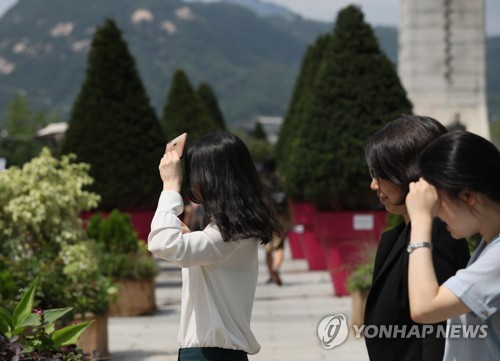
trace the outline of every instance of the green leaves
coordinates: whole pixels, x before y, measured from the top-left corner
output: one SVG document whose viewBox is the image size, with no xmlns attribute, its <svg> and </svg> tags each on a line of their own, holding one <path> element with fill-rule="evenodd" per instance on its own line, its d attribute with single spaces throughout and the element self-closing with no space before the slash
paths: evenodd
<svg viewBox="0 0 500 361">
<path fill-rule="evenodd" d="M 54 343 L 54 347 L 59 348 L 62 346 L 68 345 L 76 343 L 82 334 L 94 321 L 84 322 L 79 324 L 68 326 L 64 328 L 54 332 L 52 339 Z"/>
<path fill-rule="evenodd" d="M 26 291 L 11 313 L 6 309 L 0 306 L 0 332 L 8 338 L 15 336 L 19 336 L 18 342 L 24 345 L 27 350 L 36 350 L 58 349 L 62 346 L 68 345 L 76 343 L 81 335 L 93 321 L 86 322 L 74 325 L 68 326 L 54 332 L 55 322 L 71 311 L 73 307 L 45 310 L 33 310 L 34 300 L 39 280 L 37 277 Z"/>
<path fill-rule="evenodd" d="M 23 330 L 22 323 L 31 315 L 33 307 L 35 293 L 38 282 L 38 278 L 35 280 L 24 294 L 19 302 L 16 306 L 12 314 L 13 334 L 20 334 Z M 24 327 L 32 326 L 29 324 Z"/>
</svg>

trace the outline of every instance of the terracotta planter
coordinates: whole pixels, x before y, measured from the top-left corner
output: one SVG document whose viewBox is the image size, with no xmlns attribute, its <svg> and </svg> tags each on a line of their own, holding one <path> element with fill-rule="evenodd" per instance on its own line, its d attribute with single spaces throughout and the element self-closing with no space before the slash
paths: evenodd
<svg viewBox="0 0 500 361">
<path fill-rule="evenodd" d="M 380 236 L 386 224 L 387 213 L 384 211 L 371 212 L 367 211 L 359 212 L 316 212 L 314 220 L 314 228 L 318 239 L 320 240 L 327 268 L 331 276 L 335 295 L 340 296 L 344 296 L 349 294 L 346 287 L 346 280 L 355 265 L 363 261 L 363 251 L 367 244 L 377 244 Z"/>
<path fill-rule="evenodd" d="M 356 290 L 351 294 L 352 300 L 352 305 L 350 325 L 351 329 L 355 324 L 359 329 L 364 323 L 364 317 L 367 298 L 368 296 L 369 290 Z"/>
<path fill-rule="evenodd" d="M 85 319 L 79 318 L 75 318 L 74 322 L 79 323 L 84 321 L 95 320 L 84 332 L 77 343 L 78 346 L 82 348 L 84 352 L 92 354 L 96 351 L 100 358 L 110 357 L 108 346 L 108 317 L 106 314 L 102 315 L 86 314 Z"/>
<path fill-rule="evenodd" d="M 138 280 L 123 280 L 118 282 L 118 293 L 116 301 L 109 305 L 108 314 L 110 316 L 128 316 L 149 315 L 154 313 L 156 309 L 155 294 L 155 282 L 154 278 L 145 278 Z"/>
<path fill-rule="evenodd" d="M 308 263 L 309 270 L 326 270 L 326 265 L 320 240 L 316 237 L 313 226 L 313 222 L 316 215 L 316 210 L 314 204 L 307 202 L 301 202 L 297 203 L 292 203 L 292 218 L 294 226 L 300 225 L 304 228 L 301 237 L 303 254 Z"/>
</svg>

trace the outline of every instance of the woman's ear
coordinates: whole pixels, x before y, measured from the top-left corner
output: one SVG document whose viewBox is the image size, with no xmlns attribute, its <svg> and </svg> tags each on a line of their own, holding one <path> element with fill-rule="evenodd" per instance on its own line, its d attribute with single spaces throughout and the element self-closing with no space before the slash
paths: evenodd
<svg viewBox="0 0 500 361">
<path fill-rule="evenodd" d="M 460 194 L 460 198 L 464 201 L 465 201 L 467 205 L 471 207 L 475 205 L 478 200 L 478 195 L 476 192 L 466 191 L 462 191 Z"/>
</svg>

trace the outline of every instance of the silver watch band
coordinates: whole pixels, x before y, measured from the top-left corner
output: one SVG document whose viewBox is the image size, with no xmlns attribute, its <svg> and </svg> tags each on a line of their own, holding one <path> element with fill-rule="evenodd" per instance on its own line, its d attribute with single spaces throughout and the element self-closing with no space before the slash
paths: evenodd
<svg viewBox="0 0 500 361">
<path fill-rule="evenodd" d="M 430 242 L 417 242 L 415 243 L 409 243 L 407 248 L 407 252 L 410 253 L 411 253 L 416 249 L 424 247 L 429 248 L 431 251 L 433 248 L 433 244 Z"/>
</svg>

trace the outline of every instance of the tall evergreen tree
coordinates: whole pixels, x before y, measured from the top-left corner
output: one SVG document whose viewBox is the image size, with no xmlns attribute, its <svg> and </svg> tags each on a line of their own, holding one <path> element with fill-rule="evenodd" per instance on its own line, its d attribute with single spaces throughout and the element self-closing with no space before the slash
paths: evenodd
<svg viewBox="0 0 500 361">
<path fill-rule="evenodd" d="M 410 113 L 412 107 L 401 84 L 394 66 L 381 50 L 370 26 L 364 20 L 364 16 L 359 7 L 351 5 L 341 10 L 338 14 L 331 40 L 328 45 L 314 87 L 313 101 L 307 112 L 307 124 L 301 127 L 301 134 L 293 148 L 288 169 L 287 179 L 293 182 L 295 177 L 300 181 L 294 187 L 303 187 L 305 199 L 311 200 L 321 209 L 330 209 L 337 210 L 370 208 L 373 203 L 373 196 L 368 186 L 369 176 L 363 157 L 363 145 L 367 137 L 382 126 L 384 122 L 390 121 L 403 113 Z"/>
<path fill-rule="evenodd" d="M 256 122 L 254 128 L 251 133 L 251 137 L 254 139 L 267 141 L 267 135 L 263 128 L 262 124 L 260 122 Z"/>
<path fill-rule="evenodd" d="M 212 117 L 217 125 L 219 129 L 226 129 L 226 126 L 223 115 L 220 109 L 216 95 L 212 88 L 206 83 L 202 83 L 198 89 L 198 95 L 201 100 Z"/>
<path fill-rule="evenodd" d="M 161 120 L 166 134 L 168 138 L 172 138 L 184 132 L 188 132 L 188 141 L 195 139 L 204 134 L 218 129 L 216 122 L 212 117 L 194 90 L 184 70 L 178 69 L 174 74 Z"/>
<path fill-rule="evenodd" d="M 107 19 L 97 30 L 94 35 L 87 65 L 86 76 L 70 115 L 69 126 L 62 147 L 62 153 L 76 152 L 79 161 L 91 163 L 91 175 L 96 179 L 92 190 L 102 196 L 101 209 L 143 207 L 154 207 L 161 185 L 157 170 L 159 159 L 163 153 L 166 141 L 157 117 L 151 105 L 140 77 L 134 59 L 130 53 L 120 31 L 113 20 Z"/>
<path fill-rule="evenodd" d="M 289 164 L 290 148 L 298 141 L 302 131 L 302 127 L 308 124 L 307 113 L 312 103 L 314 86 L 323 57 L 326 48 L 331 38 L 331 34 L 324 34 L 319 36 L 313 44 L 309 46 L 303 59 L 299 73 L 288 109 L 279 133 L 279 138 L 275 148 L 276 158 L 278 162 L 280 171 L 284 174 L 294 170 L 286 170 Z M 302 199 L 304 188 L 301 186 L 295 187 L 301 183 L 297 178 L 287 183 L 287 189 L 288 195 L 295 199 Z"/>
</svg>

